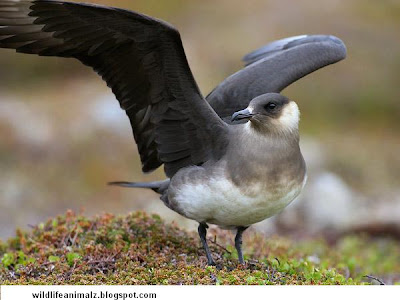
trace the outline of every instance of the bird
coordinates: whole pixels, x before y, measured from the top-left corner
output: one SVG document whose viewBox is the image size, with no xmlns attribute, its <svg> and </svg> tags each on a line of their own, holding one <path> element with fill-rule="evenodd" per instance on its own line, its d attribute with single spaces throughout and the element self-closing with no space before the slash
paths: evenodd
<svg viewBox="0 0 400 300">
<path fill-rule="evenodd" d="M 166 176 L 165 180 L 150 182 L 113 181 L 109 184 L 126 187 L 151 189 L 160 195 L 161 202 L 180 215 L 198 222 L 198 233 L 209 265 L 216 265 L 206 239 L 208 226 L 212 224 L 228 230 L 236 230 L 235 243 L 240 265 L 245 263 L 242 250 L 242 234 L 248 227 L 280 212 L 299 195 L 306 181 L 306 166 L 299 145 L 299 109 L 297 103 L 280 94 L 284 88 L 311 72 L 344 59 L 346 55 L 346 48 L 342 40 L 332 35 L 301 35 L 274 41 L 244 56 L 244 67 L 223 81 L 204 98 L 194 78 L 186 57 L 179 31 L 167 22 L 137 12 L 100 5 L 52 0 L 0 0 L 0 48 L 9 48 L 21 53 L 73 58 L 90 67 L 107 83 L 129 118 L 144 173 L 152 172 L 163 165 Z"/>
</svg>

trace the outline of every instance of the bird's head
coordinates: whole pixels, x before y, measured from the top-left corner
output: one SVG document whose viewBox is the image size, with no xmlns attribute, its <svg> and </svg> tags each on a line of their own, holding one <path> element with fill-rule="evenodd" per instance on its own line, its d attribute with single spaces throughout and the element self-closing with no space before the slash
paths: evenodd
<svg viewBox="0 0 400 300">
<path fill-rule="evenodd" d="M 246 109 L 236 112 L 232 116 L 232 121 L 247 120 L 251 121 L 249 125 L 253 128 L 261 131 L 267 133 L 284 134 L 297 133 L 300 114 L 297 104 L 293 101 L 284 96 L 277 93 L 269 93 L 258 96 L 251 101 Z"/>
</svg>

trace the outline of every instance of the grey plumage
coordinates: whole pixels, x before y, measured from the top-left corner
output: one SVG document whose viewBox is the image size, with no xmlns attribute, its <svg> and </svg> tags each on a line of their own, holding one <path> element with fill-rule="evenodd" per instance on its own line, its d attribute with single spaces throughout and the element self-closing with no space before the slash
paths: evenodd
<svg viewBox="0 0 400 300">
<path fill-rule="evenodd" d="M 296 80 L 324 66 L 337 62 L 345 57 L 346 49 L 342 41 L 332 36 L 317 35 L 292 37 L 270 43 L 244 57 L 245 68 L 228 77 L 205 98 L 201 94 L 189 67 L 178 31 L 168 23 L 136 12 L 96 5 L 48 0 L 0 0 L 0 48 L 11 48 L 19 52 L 44 56 L 56 56 L 77 59 L 98 73 L 112 90 L 130 120 L 134 137 L 139 151 L 143 172 L 150 172 L 163 165 L 168 179 L 163 181 L 143 183 L 125 182 L 114 182 L 110 184 L 127 187 L 148 188 L 160 194 L 163 202 L 174 211 L 199 222 L 199 233 L 207 254 L 208 264 L 214 264 L 205 239 L 208 223 L 217 224 L 224 228 L 238 228 L 235 244 L 239 254 L 239 261 L 243 263 L 241 248 L 241 234 L 247 227 L 280 211 L 296 197 L 305 183 L 305 164 L 300 151 L 298 131 L 299 110 L 294 102 L 277 93 Z M 248 123 L 235 125 L 239 119 Z"/>
<path fill-rule="evenodd" d="M 290 84 L 310 73 L 330 64 L 335 63 L 345 58 L 346 54 L 346 48 L 342 41 L 334 36 L 318 35 L 303 35 L 305 36 L 292 37 L 270 43 L 246 55 L 243 60 L 247 66 L 241 70 L 232 75 L 227 78 L 220 84 L 207 96 L 207 100 L 220 117 L 229 123 L 230 116 L 235 112 L 246 107 L 251 99 L 263 94 L 270 92 L 280 92 Z"/>
<path fill-rule="evenodd" d="M 109 185 L 113 185 L 118 186 L 132 188 L 140 188 L 151 189 L 155 192 L 163 195 L 168 188 L 170 181 L 171 180 L 167 179 L 166 180 L 150 182 L 131 182 L 121 181 L 109 182 Z"/>
</svg>

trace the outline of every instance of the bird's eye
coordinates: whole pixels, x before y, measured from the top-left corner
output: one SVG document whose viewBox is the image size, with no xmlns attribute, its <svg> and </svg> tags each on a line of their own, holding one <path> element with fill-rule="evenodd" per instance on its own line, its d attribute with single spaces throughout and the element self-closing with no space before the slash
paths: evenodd
<svg viewBox="0 0 400 300">
<path fill-rule="evenodd" d="M 267 110 L 274 110 L 277 106 L 275 103 L 271 102 L 267 104 L 266 103 L 265 108 Z"/>
</svg>

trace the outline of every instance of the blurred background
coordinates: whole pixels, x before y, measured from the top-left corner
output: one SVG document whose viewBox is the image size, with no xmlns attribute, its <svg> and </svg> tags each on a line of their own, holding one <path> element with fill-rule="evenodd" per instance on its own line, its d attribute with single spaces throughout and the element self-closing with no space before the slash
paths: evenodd
<svg viewBox="0 0 400 300">
<path fill-rule="evenodd" d="M 300 34 L 333 34 L 342 39 L 348 47 L 348 56 L 346 60 L 313 73 L 285 89 L 283 93 L 297 102 L 303 115 L 300 126 L 303 152 L 309 168 L 308 183 L 302 195 L 281 214 L 256 226 L 261 231 L 303 236 L 373 227 L 400 230 L 400 84 L 400 2 L 396 0 L 372 1 L 326 0 L 317 4 L 311 0 L 292 1 L 285 0 L 158 1 L 154 0 L 112 1 L 98 0 L 94 2 L 135 10 L 168 21 L 180 30 L 187 56 L 196 79 L 205 96 L 226 77 L 242 67 L 241 56 L 273 40 Z M 139 209 L 157 213 L 168 220 L 175 220 L 190 229 L 197 227 L 197 223 L 182 218 L 162 205 L 156 194 L 150 191 L 109 187 L 106 182 L 117 180 L 146 181 L 165 178 L 161 169 L 150 175 L 143 175 L 140 170 L 140 162 L 128 119 L 120 108 L 112 93 L 95 73 L 73 60 L 31 56 L 0 49 L 0 238 L 5 239 L 14 234 L 16 227 L 25 228 L 71 209 L 91 215 L 105 211 L 120 214 Z"/>
</svg>

